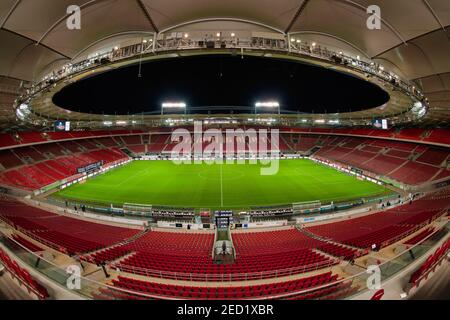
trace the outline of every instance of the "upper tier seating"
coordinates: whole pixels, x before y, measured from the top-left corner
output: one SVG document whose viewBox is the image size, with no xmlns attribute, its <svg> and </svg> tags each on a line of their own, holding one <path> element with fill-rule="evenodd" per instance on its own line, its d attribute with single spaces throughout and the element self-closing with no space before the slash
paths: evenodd
<svg viewBox="0 0 450 320">
<path fill-rule="evenodd" d="M 141 145 L 142 143 L 142 141 L 141 136 L 122 136 L 121 138 L 127 146 L 134 145 Z"/>
<path fill-rule="evenodd" d="M 396 134 L 396 138 L 406 140 L 410 140 L 417 141 L 421 140 L 423 135 L 426 131 L 425 129 L 417 128 L 410 128 L 408 129 L 403 129 L 399 132 Z"/>
<path fill-rule="evenodd" d="M 136 153 L 144 153 L 145 151 L 145 145 L 134 145 L 130 146 L 127 146 L 127 147 L 131 152 Z"/>
<path fill-rule="evenodd" d="M 15 153 L 11 150 L 1 150 L 0 153 L 0 163 L 3 167 L 7 169 L 17 167 L 23 165 L 24 163 L 21 159 L 17 157 Z"/>
<path fill-rule="evenodd" d="M 433 129 L 432 131 L 431 129 L 429 136 L 423 139 L 423 141 L 432 142 L 443 144 L 450 145 L 450 136 L 449 129 Z"/>
<path fill-rule="evenodd" d="M 19 144 L 19 142 L 14 139 L 10 134 L 0 134 L 0 148 L 2 147 L 6 147 L 13 146 Z"/>
<path fill-rule="evenodd" d="M 37 132 L 21 132 L 19 133 L 18 134 L 19 138 L 22 144 L 29 144 L 38 142 L 42 142 L 46 141 L 46 140 L 41 133 Z"/>
<path fill-rule="evenodd" d="M 18 157 L 23 159 L 30 158 L 34 161 L 41 161 L 46 159 L 44 156 L 33 147 L 21 147 L 23 148 L 18 148 L 14 149 L 14 152 Z"/>
<path fill-rule="evenodd" d="M 298 132 L 325 132 L 320 134 L 292 133 L 294 129 L 285 130 L 291 133 L 283 133 L 280 137 L 279 147 L 281 151 L 288 152 L 292 149 L 301 152 L 305 152 L 317 146 L 321 148 L 314 156 L 352 166 L 408 184 L 415 185 L 443 179 L 450 177 L 450 172 L 445 166 L 450 152 L 446 149 L 407 142 L 367 138 L 358 138 L 343 136 L 326 135 L 326 132 L 345 134 L 368 134 L 372 136 L 376 130 L 370 129 L 303 129 Z M 47 184 L 76 174 L 77 168 L 102 160 L 106 163 L 124 159 L 128 156 L 119 151 L 118 146 L 131 144 L 130 148 L 132 152 L 141 153 L 148 152 L 153 153 L 170 152 L 176 144 L 170 142 L 171 134 L 150 134 L 117 136 L 111 137 L 112 134 L 120 134 L 121 131 L 94 131 L 92 132 L 73 132 L 61 134 L 51 133 L 29 135 L 36 139 L 40 136 L 44 139 L 71 139 L 82 138 L 72 141 L 61 141 L 57 143 L 41 143 L 26 147 L 16 147 L 11 150 L 0 150 L 0 163 L 5 170 L 9 170 L 25 166 L 32 166 L 40 162 L 45 162 L 45 166 L 39 165 L 36 170 L 43 173 L 43 178 L 32 176 L 23 178 L 22 176 L 35 172 L 36 168 L 26 169 L 19 174 L 15 172 L 8 174 L 0 172 L 0 183 L 29 190 L 42 187 Z M 420 136 L 426 136 L 428 132 L 407 129 L 400 132 L 404 137 L 422 132 Z M 248 151 L 252 143 L 243 140 L 243 148 Z M 145 143 L 149 137 L 151 141 L 147 146 L 142 144 L 145 135 Z M 239 147 L 238 138 L 234 141 L 235 151 Z M 85 139 L 98 135 L 106 135 L 106 137 Z M 202 142 L 203 148 L 207 146 L 209 142 Z M 223 147 L 226 152 L 226 140 Z M 124 132 L 129 135 L 129 130 Z M 28 135 L 23 135 L 29 139 Z"/>
<path fill-rule="evenodd" d="M 396 133 L 396 129 L 382 130 L 362 128 L 348 129 L 341 128 L 337 129 L 315 128 L 306 129 L 298 128 L 291 128 L 281 127 L 279 133 L 300 133 L 331 134 L 380 138 L 392 138 L 450 145 L 450 133 L 448 129 L 434 129 L 430 130 L 416 129 L 403 129 Z M 144 132 L 139 130 L 126 130 L 104 131 L 84 131 L 62 132 L 53 132 L 39 133 L 35 132 L 27 133 L 19 133 L 17 140 L 11 134 L 0 134 L 0 148 L 4 147 L 15 146 L 19 144 L 26 144 L 40 142 L 68 140 L 82 138 L 109 136 L 116 136 L 134 134 L 144 135 Z M 164 132 L 169 133 L 178 128 L 160 128 L 153 130 L 159 133 Z M 168 141 L 163 138 L 159 139 L 157 134 L 152 137 L 151 142 L 165 143 Z M 259 127 L 253 126 L 248 126 L 243 129 L 253 128 L 258 129 Z M 192 131 L 192 126 L 185 129 Z M 164 138 L 170 137 L 167 133 Z M 260 128 L 267 129 L 265 126 Z"/>
</svg>

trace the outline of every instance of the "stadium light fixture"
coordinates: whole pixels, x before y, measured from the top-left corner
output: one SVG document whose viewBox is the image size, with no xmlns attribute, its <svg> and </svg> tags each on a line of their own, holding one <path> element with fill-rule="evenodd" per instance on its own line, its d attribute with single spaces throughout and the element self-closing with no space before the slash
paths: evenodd
<svg viewBox="0 0 450 320">
<path fill-rule="evenodd" d="M 187 106 L 186 103 L 182 102 L 163 102 L 161 108 L 161 115 L 165 114 L 164 113 L 164 110 L 168 109 L 175 110 L 183 110 L 185 115 Z"/>
<path fill-rule="evenodd" d="M 280 114 L 281 113 L 280 106 L 279 102 L 275 101 L 265 101 L 261 102 L 256 102 L 255 105 L 255 114 L 256 114 L 258 109 L 269 109 L 278 110 L 278 114 Z"/>
</svg>

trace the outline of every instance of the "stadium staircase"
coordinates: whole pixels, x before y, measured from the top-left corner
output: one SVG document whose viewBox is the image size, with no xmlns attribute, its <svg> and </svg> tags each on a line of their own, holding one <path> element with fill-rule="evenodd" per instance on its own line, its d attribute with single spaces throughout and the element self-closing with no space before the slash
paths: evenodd
<svg viewBox="0 0 450 320">
<path fill-rule="evenodd" d="M 98 265 L 105 263 L 113 263 L 128 257 L 134 254 L 133 250 L 126 249 L 122 250 L 122 247 L 127 245 L 142 237 L 149 232 L 149 229 L 144 229 L 131 237 L 107 247 L 101 248 L 101 249 L 86 253 L 75 258 L 79 260 L 93 263 Z"/>
<path fill-rule="evenodd" d="M 225 229 L 216 229 L 216 240 L 214 244 L 213 251 L 213 259 L 216 264 L 223 264 L 225 265 L 234 263 L 236 257 L 235 250 L 231 236 L 229 228 Z"/>
<path fill-rule="evenodd" d="M 352 260 L 356 258 L 360 257 L 369 253 L 369 251 L 360 249 L 347 244 L 344 244 L 333 241 L 330 239 L 313 233 L 297 225 L 296 224 L 296 229 L 300 232 L 311 238 L 319 241 L 324 243 L 323 245 L 319 245 L 316 249 L 317 253 L 325 254 L 333 258 L 337 258 L 345 260 Z"/>
</svg>

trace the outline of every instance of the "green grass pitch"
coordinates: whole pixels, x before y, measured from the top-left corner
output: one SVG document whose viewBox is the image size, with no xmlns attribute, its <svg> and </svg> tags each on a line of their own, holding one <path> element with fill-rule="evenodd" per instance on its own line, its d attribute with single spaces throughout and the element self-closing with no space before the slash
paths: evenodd
<svg viewBox="0 0 450 320">
<path fill-rule="evenodd" d="M 183 207 L 220 209 L 246 209 L 252 206 L 264 206 L 290 204 L 296 202 L 320 200 L 324 203 L 343 201 L 386 194 L 389 190 L 370 182 L 357 180 L 356 178 L 306 159 L 280 160 L 279 172 L 275 175 L 267 176 L 260 175 L 261 164 L 185 164 L 177 165 L 170 161 L 136 161 L 93 178 L 84 183 L 71 186 L 57 193 L 57 197 L 67 199 L 106 204 L 120 205 L 124 203 L 133 203 Z"/>
</svg>

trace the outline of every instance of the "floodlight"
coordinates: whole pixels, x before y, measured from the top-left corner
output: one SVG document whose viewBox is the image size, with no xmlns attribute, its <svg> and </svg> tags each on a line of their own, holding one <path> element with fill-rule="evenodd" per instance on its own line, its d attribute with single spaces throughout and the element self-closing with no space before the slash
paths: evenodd
<svg viewBox="0 0 450 320">
<path fill-rule="evenodd" d="M 161 111 L 161 115 L 163 115 L 165 109 L 170 109 L 177 110 L 175 109 L 183 110 L 185 114 L 186 112 L 186 107 L 187 107 L 186 103 L 182 102 L 165 102 L 163 103 L 162 104 Z"/>
<path fill-rule="evenodd" d="M 280 106 L 279 102 L 275 101 L 263 101 L 261 102 L 256 102 L 255 105 L 255 114 L 257 113 L 257 109 L 273 109 L 278 110 L 278 114 L 280 114 Z"/>
</svg>

